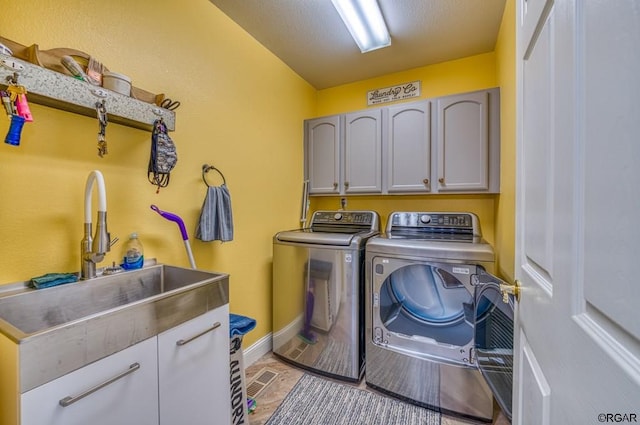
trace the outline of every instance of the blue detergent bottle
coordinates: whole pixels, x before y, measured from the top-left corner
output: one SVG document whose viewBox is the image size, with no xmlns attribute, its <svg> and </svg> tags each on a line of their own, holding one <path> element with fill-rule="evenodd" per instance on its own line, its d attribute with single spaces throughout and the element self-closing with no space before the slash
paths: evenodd
<svg viewBox="0 0 640 425">
<path fill-rule="evenodd" d="M 137 233 L 133 232 L 135 233 L 131 233 L 129 239 L 124 248 L 123 261 L 122 267 L 126 270 L 130 270 L 139 269 L 143 267 L 144 261 L 144 255 L 143 246 L 138 237 Z"/>
</svg>

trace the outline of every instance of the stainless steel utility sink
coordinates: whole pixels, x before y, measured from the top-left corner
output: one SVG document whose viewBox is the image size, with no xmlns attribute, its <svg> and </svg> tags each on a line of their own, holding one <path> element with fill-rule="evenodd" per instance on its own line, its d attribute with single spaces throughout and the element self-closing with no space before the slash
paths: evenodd
<svg viewBox="0 0 640 425">
<path fill-rule="evenodd" d="M 137 270 L 40 290 L 36 290 L 9 297 L 0 298 L 0 319 L 16 328 L 26 336 L 96 314 L 101 314 L 123 306 L 213 279 L 222 275 L 213 273 L 162 265 L 149 268 Z"/>
<path fill-rule="evenodd" d="M 159 264 L 133 271 L 37 290 L 29 290 L 6 296 L 0 296 L 0 332 L 18 344 L 20 360 L 20 387 L 23 392 L 63 375 L 71 371 L 151 337 L 220 306 L 228 304 L 228 275 Z"/>
</svg>

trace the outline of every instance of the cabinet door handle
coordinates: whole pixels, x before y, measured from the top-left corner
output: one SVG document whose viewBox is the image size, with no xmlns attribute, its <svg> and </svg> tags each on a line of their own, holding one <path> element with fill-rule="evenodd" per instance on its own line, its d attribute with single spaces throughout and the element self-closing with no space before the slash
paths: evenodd
<svg viewBox="0 0 640 425">
<path fill-rule="evenodd" d="M 347 189 L 349 188 L 349 182 L 345 182 L 344 185 L 346 190 Z"/>
<path fill-rule="evenodd" d="M 104 382 L 99 384 L 92 388 L 76 396 L 68 396 L 60 400 L 59 401 L 59 406 L 66 407 L 76 402 L 101 389 L 130 374 L 140 369 L 140 364 L 137 362 L 130 365 L 128 369 L 111 378 Z"/>
<path fill-rule="evenodd" d="M 335 191 L 338 187 L 338 184 L 339 183 L 335 182 L 333 184 L 333 188 Z"/>
<path fill-rule="evenodd" d="M 176 342 L 176 346 L 181 346 L 185 345 L 194 340 L 216 329 L 221 326 L 221 322 L 215 322 L 212 327 L 209 328 L 193 336 L 186 339 L 181 339 Z"/>
<path fill-rule="evenodd" d="M 442 176 L 441 178 L 438 179 L 440 180 L 438 180 L 440 184 L 444 184 L 445 180 Z"/>
<path fill-rule="evenodd" d="M 423 184 L 425 185 L 429 185 L 429 179 L 423 179 Z"/>
</svg>

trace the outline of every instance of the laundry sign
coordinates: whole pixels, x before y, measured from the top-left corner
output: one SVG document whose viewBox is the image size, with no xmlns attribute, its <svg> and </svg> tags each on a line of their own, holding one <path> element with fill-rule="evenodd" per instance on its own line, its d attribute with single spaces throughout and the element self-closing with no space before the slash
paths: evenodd
<svg viewBox="0 0 640 425">
<path fill-rule="evenodd" d="M 405 83 L 398 85 L 377 89 L 367 92 L 367 102 L 368 106 L 400 100 L 415 97 L 419 97 L 421 93 L 421 81 L 414 81 L 412 82 Z"/>
</svg>

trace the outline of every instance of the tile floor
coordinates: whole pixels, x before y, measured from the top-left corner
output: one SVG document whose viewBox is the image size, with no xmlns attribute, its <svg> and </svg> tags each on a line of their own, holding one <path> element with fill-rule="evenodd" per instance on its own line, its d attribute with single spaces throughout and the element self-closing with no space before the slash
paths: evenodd
<svg viewBox="0 0 640 425">
<path fill-rule="evenodd" d="M 299 379 L 304 373 L 304 371 L 281 361 L 270 353 L 268 353 L 245 370 L 246 378 L 247 383 L 251 382 L 252 378 L 264 368 L 271 370 L 278 373 L 277 378 L 261 391 L 256 398 L 257 404 L 256 410 L 249 417 L 251 425 L 263 425 L 269 418 Z M 445 415 L 442 415 L 442 425 L 458 425 L 481 424 L 483 422 L 475 422 Z M 497 406 L 495 405 L 493 425 L 507 425 L 510 423 Z M 363 381 L 359 384 L 359 388 L 370 390 Z"/>
</svg>

